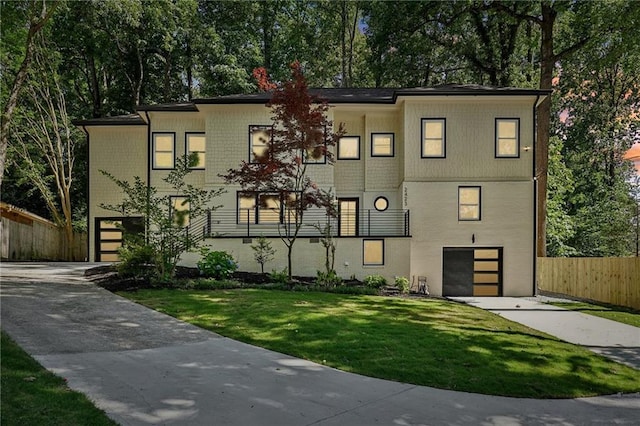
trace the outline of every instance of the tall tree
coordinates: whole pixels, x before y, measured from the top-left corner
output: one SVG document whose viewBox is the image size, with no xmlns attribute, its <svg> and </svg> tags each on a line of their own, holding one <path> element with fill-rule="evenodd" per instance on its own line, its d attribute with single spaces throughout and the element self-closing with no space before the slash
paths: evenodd
<svg viewBox="0 0 640 426">
<path fill-rule="evenodd" d="M 313 207 L 323 207 L 332 202 L 310 177 L 307 172 L 308 164 L 325 156 L 327 164 L 333 164 L 334 159 L 330 149 L 344 132 L 341 125 L 336 133 L 332 131 L 334 124 L 325 117 L 330 106 L 326 102 L 310 94 L 300 64 L 295 61 L 291 66 L 291 79 L 278 85 L 268 81 L 265 68 L 257 70 L 255 74 L 262 89 L 274 91 L 268 105 L 272 110 L 273 129 L 264 154 L 254 163 L 243 161 L 238 168 L 228 170 L 227 174 L 222 176 L 228 183 L 237 183 L 247 192 L 279 194 L 285 218 L 283 226 L 279 227 L 281 238 L 288 251 L 288 269 L 289 281 L 292 276 L 292 258 L 293 248 L 303 223 L 304 212 Z"/>
<path fill-rule="evenodd" d="M 3 107 L 0 128 L 0 186 L 1 186 L 5 168 L 5 162 L 8 143 L 8 131 L 18 100 L 19 95 L 27 78 L 34 51 L 35 38 L 42 30 L 54 13 L 60 1 L 31 0 L 27 2 L 9 2 L 3 1 L 1 5 L 4 15 L 8 14 L 12 15 L 17 14 L 22 15 L 23 19 L 27 24 L 24 46 L 23 58 L 13 78 L 12 84 L 8 88 L 8 96 Z M 3 55 L 3 61 L 2 68 L 6 71 L 12 69 L 11 65 Z M 3 28 L 1 39 L 5 39 L 6 33 Z M 10 31 L 16 29 L 9 26 Z"/>
</svg>

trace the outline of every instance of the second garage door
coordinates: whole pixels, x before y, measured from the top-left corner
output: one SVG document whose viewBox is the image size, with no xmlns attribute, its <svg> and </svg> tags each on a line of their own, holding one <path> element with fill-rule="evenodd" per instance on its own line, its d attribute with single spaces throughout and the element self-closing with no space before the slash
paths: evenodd
<svg viewBox="0 0 640 426">
<path fill-rule="evenodd" d="M 443 252 L 443 296 L 502 296 L 502 267 L 503 249 L 499 247 L 472 248 L 460 247 L 444 247 Z"/>
</svg>

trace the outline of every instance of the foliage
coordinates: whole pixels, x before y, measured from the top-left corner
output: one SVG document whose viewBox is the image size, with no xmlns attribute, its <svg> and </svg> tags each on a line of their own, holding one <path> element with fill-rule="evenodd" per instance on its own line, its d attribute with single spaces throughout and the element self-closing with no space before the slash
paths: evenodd
<svg viewBox="0 0 640 426">
<path fill-rule="evenodd" d="M 235 183 L 240 185 L 243 191 L 252 192 L 265 192 L 279 194 L 285 218 L 284 223 L 279 226 L 280 237 L 287 248 L 289 281 L 291 280 L 293 248 L 303 223 L 304 212 L 313 207 L 322 208 L 331 202 L 317 184 L 311 180 L 307 173 L 308 163 L 324 157 L 329 165 L 334 162 L 333 154 L 330 148 L 336 145 L 338 139 L 344 132 L 342 125 L 335 133 L 331 131 L 334 124 L 325 117 L 330 107 L 326 101 L 310 94 L 300 63 L 294 62 L 291 66 L 291 79 L 278 85 L 268 80 L 265 69 L 257 69 L 254 73 L 262 90 L 272 90 L 272 97 L 267 106 L 272 109 L 273 129 L 264 154 L 251 162 L 243 161 L 238 168 L 228 170 L 227 175 L 221 175 L 227 183 Z"/>
<path fill-rule="evenodd" d="M 251 247 L 254 252 L 254 257 L 257 263 L 259 263 L 261 267 L 261 272 L 264 273 L 264 265 L 274 259 L 275 251 L 272 247 L 270 242 L 266 237 L 261 236 L 256 239 L 255 245 L 251 245 Z"/>
<path fill-rule="evenodd" d="M 172 209 L 172 197 L 168 195 L 159 195 L 157 188 L 148 185 L 137 175 L 131 183 L 117 178 L 102 169 L 101 173 L 115 183 L 124 195 L 122 203 L 114 205 L 100 204 L 102 208 L 123 215 L 134 215 L 143 217 L 145 225 L 145 232 L 146 240 L 144 244 L 152 247 L 155 253 L 155 263 L 158 278 L 165 281 L 174 276 L 176 266 L 183 252 L 198 248 L 201 241 L 197 234 L 190 232 L 188 227 L 182 227 Z M 208 208 L 214 210 L 218 207 L 210 206 L 211 199 L 225 192 L 223 189 L 207 191 L 185 182 L 185 177 L 193 170 L 189 167 L 198 158 L 194 155 L 189 158 L 180 157 L 176 159 L 176 167 L 162 180 L 172 188 L 172 193 L 184 196 L 188 201 L 188 208 L 181 211 L 192 220 L 203 215 Z M 125 244 L 137 245 L 142 243 L 137 240 L 133 240 Z"/>
<path fill-rule="evenodd" d="M 287 269 L 286 268 L 281 271 L 273 270 L 269 274 L 269 278 L 271 282 L 276 283 L 283 284 L 287 284 L 291 281 L 290 276 L 290 275 Z"/>
<path fill-rule="evenodd" d="M 202 276 L 213 278 L 217 280 L 229 279 L 237 269 L 238 265 L 230 254 L 225 251 L 212 251 L 207 247 L 201 247 L 200 252 L 202 259 L 197 262 L 197 266 Z"/>
<path fill-rule="evenodd" d="M 334 269 L 327 272 L 323 271 L 317 271 L 316 284 L 323 286 L 330 287 L 334 287 L 342 284 L 342 278 L 338 276 Z"/>
<path fill-rule="evenodd" d="M 399 288 L 400 292 L 404 294 L 408 294 L 410 290 L 410 283 L 408 278 L 400 276 L 396 276 L 398 277 L 395 277 L 395 285 Z"/>
<path fill-rule="evenodd" d="M 158 271 L 156 266 L 159 261 L 157 251 L 151 246 L 141 242 L 132 244 L 124 244 L 118 251 L 120 261 L 117 263 L 116 268 L 119 276 L 126 278 L 131 278 L 142 279 L 146 281 L 151 281 L 157 277 Z"/>
<path fill-rule="evenodd" d="M 365 285 L 365 286 L 376 289 L 379 289 L 383 287 L 387 284 L 386 278 L 380 275 L 374 274 L 376 275 L 369 275 L 365 277 L 363 281 Z"/>
<path fill-rule="evenodd" d="M 1 397 L 2 425 L 42 425 L 46 424 L 71 425 L 117 425 L 105 413 L 97 408 L 81 393 L 70 390 L 64 379 L 55 375 L 44 368 L 24 351 L 3 331 L 1 335 L 1 344 L 0 367 L 2 388 Z"/>
<path fill-rule="evenodd" d="M 640 388 L 640 371 L 609 360 L 582 347 L 564 342 L 486 311 L 450 301 L 370 296 L 348 296 L 324 293 L 247 290 L 208 292 L 157 290 L 141 290 L 124 296 L 178 318 L 228 337 L 350 372 L 407 383 L 477 393 L 534 398 L 571 398 L 623 392 L 638 392 Z"/>
</svg>

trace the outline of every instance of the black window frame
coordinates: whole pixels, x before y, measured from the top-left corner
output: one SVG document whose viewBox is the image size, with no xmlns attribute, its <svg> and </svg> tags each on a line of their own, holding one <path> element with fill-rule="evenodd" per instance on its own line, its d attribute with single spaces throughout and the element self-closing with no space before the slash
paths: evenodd
<svg viewBox="0 0 640 426">
<path fill-rule="evenodd" d="M 458 216 L 458 221 L 463 222 L 477 222 L 482 220 L 482 187 L 478 185 L 459 185 L 458 188 L 457 204 Z M 478 218 L 474 218 L 470 219 L 460 217 L 460 210 L 462 205 L 460 198 L 460 189 L 478 189 Z"/>
<path fill-rule="evenodd" d="M 248 154 L 249 164 L 259 164 L 262 162 L 255 159 L 254 160 L 253 143 L 253 130 L 256 129 L 263 130 L 267 130 L 270 135 L 270 139 L 267 143 L 267 150 L 268 148 L 268 144 L 273 138 L 273 125 L 248 125 Z"/>
<path fill-rule="evenodd" d="M 176 132 L 159 131 L 157 132 L 152 132 L 151 140 L 152 170 L 174 170 L 176 166 Z M 173 140 L 172 163 L 172 167 L 160 167 L 156 166 L 156 135 L 171 135 Z"/>
<path fill-rule="evenodd" d="M 421 120 L 421 138 L 420 142 L 421 158 L 424 159 L 445 159 L 447 150 L 447 122 L 446 117 L 422 117 Z M 442 126 L 443 130 L 442 135 L 442 155 L 426 155 L 424 152 L 425 130 L 425 122 L 442 122 Z"/>
<path fill-rule="evenodd" d="M 336 148 L 336 158 L 339 160 L 351 161 L 354 160 L 360 160 L 361 158 L 361 137 L 358 135 L 344 135 L 338 139 L 338 142 Z M 344 158 L 340 156 L 340 145 L 341 141 L 346 138 L 356 138 L 358 142 L 358 153 L 357 157 L 348 157 Z"/>
<path fill-rule="evenodd" d="M 520 147 L 521 143 L 520 130 L 520 117 L 496 117 L 494 121 L 494 157 L 497 159 L 516 159 L 520 158 Z M 516 151 L 515 155 L 499 155 L 499 139 L 498 125 L 500 121 L 514 121 L 516 124 Z"/>
<path fill-rule="evenodd" d="M 395 156 L 395 133 L 391 132 L 372 132 L 371 135 L 370 147 L 371 151 L 371 157 L 375 157 L 388 158 Z M 375 147 L 374 140 L 375 136 L 390 136 L 391 144 L 391 154 L 375 154 L 374 151 L 374 145 Z"/>
<path fill-rule="evenodd" d="M 246 225 L 248 221 L 241 220 L 240 207 L 240 199 L 241 195 L 250 195 L 254 198 L 253 215 L 253 220 L 248 222 L 253 225 L 278 225 L 284 223 L 285 211 L 283 201 L 283 195 L 277 192 L 263 191 L 236 191 L 236 225 Z M 279 204 L 278 221 L 276 222 L 271 221 L 267 222 L 260 222 L 260 196 L 277 196 Z"/>
<path fill-rule="evenodd" d="M 189 169 L 194 170 L 205 170 L 206 160 L 206 153 L 207 155 L 206 146 L 207 146 L 206 141 L 206 132 L 185 132 L 185 156 L 188 160 L 190 154 L 189 145 L 189 136 L 194 135 L 205 136 L 204 154 L 205 164 L 199 165 L 195 167 L 189 167 Z M 200 151 L 192 151 L 195 152 L 202 152 Z"/>
<path fill-rule="evenodd" d="M 385 266 L 386 256 L 385 257 L 386 246 L 384 238 L 364 238 L 362 241 L 362 266 Z M 381 263 L 365 263 L 365 255 L 366 249 L 365 247 L 367 242 L 380 242 L 382 245 L 382 256 Z"/>
<path fill-rule="evenodd" d="M 387 197 L 383 196 L 379 196 L 375 198 L 374 201 L 373 205 L 375 210 L 379 212 L 383 212 L 389 209 L 389 201 Z M 377 206 L 377 202 L 380 200 L 384 200 L 386 203 L 386 205 L 384 209 L 379 209 Z"/>
</svg>

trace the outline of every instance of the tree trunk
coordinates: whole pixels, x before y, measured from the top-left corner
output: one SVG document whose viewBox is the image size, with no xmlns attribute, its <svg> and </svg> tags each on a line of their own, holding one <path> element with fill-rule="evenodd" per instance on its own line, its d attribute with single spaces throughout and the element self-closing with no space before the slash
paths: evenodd
<svg viewBox="0 0 640 426">
<path fill-rule="evenodd" d="M 537 112 L 537 136 L 536 159 L 536 169 L 535 174 L 538 182 L 537 203 L 537 257 L 546 257 L 546 222 L 547 188 L 548 153 L 551 107 L 551 98 L 547 97 L 540 105 Z M 540 24 L 541 35 L 540 89 L 551 89 L 555 61 L 553 41 L 553 30 L 557 13 L 549 2 L 541 1 L 542 17 Z"/>
<path fill-rule="evenodd" d="M 290 283 L 292 280 L 292 254 L 293 242 L 289 243 L 291 244 L 287 244 L 288 254 L 288 279 Z"/>
</svg>

